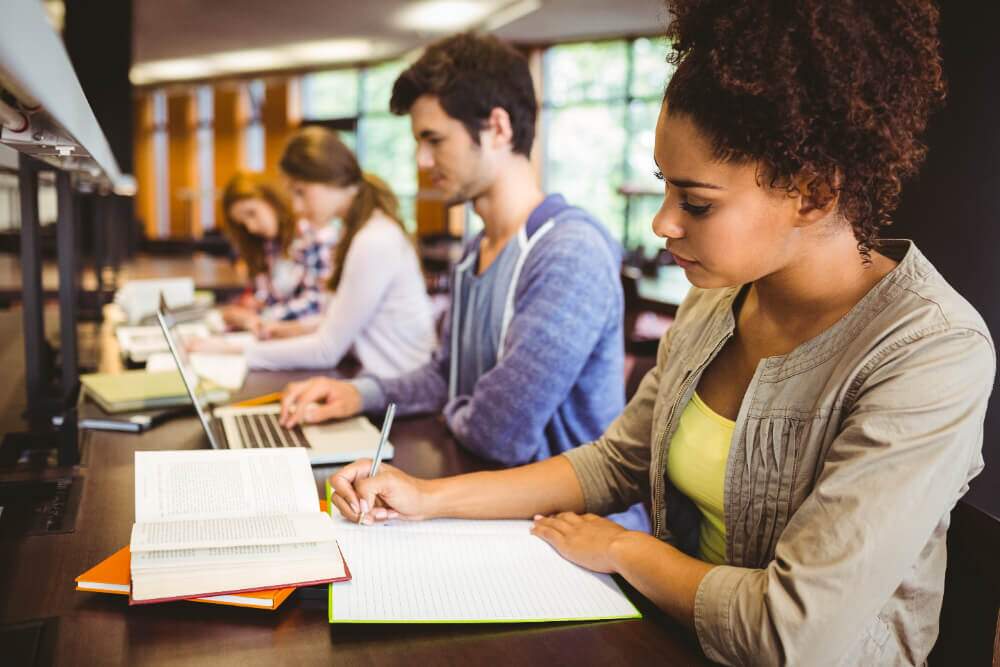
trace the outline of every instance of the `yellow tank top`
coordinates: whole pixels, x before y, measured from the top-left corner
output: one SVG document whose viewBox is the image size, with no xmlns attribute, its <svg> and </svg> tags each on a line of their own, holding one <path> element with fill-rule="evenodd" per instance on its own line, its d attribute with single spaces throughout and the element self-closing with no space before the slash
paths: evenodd
<svg viewBox="0 0 1000 667">
<path fill-rule="evenodd" d="M 668 450 L 667 475 L 672 484 L 694 502 L 702 514 L 699 539 L 699 558 L 714 564 L 724 564 L 726 560 L 726 532 L 724 520 L 724 482 L 727 462 L 735 422 L 716 413 L 703 402 L 696 392 L 682 413 Z"/>
</svg>

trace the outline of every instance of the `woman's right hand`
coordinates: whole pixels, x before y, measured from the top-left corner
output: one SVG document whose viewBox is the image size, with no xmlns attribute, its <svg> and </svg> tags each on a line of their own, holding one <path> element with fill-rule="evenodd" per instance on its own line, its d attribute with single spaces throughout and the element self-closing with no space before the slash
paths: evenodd
<svg viewBox="0 0 1000 667">
<path fill-rule="evenodd" d="M 375 478 L 369 477 L 371 459 L 361 459 L 346 466 L 328 479 L 334 492 L 331 498 L 333 504 L 345 519 L 356 523 L 363 513 L 364 523 L 369 525 L 392 519 L 420 520 L 430 517 L 430 481 L 413 477 L 388 464 L 382 463 Z"/>
</svg>

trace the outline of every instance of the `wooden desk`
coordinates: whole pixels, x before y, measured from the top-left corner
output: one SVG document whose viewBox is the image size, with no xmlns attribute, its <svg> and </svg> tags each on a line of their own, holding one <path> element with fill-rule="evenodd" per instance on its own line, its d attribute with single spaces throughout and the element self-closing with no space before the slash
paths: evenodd
<svg viewBox="0 0 1000 667">
<path fill-rule="evenodd" d="M 56 664 L 89 665 L 142 664 L 209 664 L 213 666 L 263 664 L 368 664 L 391 665 L 455 664 L 634 664 L 689 665 L 708 664 L 692 638 L 633 591 L 631 595 L 646 617 L 642 620 L 545 625 L 373 625 L 329 626 L 325 601 L 300 590 L 275 613 L 182 602 L 129 608 L 125 598 L 74 591 L 73 578 L 127 543 L 134 518 L 133 461 L 135 450 L 192 449 L 208 446 L 195 418 L 181 418 L 162 425 L 143 435 L 84 432 L 79 470 L 84 486 L 75 532 L 0 541 L 0 624 L 11 624 L 32 619 L 55 618 L 52 650 Z M 393 428 L 394 464 L 416 475 L 434 477 L 490 467 L 458 447 L 438 417 L 399 418 Z M 251 373 L 240 399 L 276 390 L 302 373 Z M 316 468 L 317 492 L 335 467 Z"/>
</svg>

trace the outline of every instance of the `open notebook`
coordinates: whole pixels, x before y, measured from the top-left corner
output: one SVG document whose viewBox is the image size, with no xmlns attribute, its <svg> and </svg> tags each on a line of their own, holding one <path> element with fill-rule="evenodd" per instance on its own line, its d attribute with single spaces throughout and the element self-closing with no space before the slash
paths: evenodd
<svg viewBox="0 0 1000 667">
<path fill-rule="evenodd" d="M 329 622 L 334 623 L 476 623 L 574 621 L 637 618 L 642 616 L 609 575 L 593 573 L 568 562 L 542 540 L 530 534 L 531 521 L 491 521 L 435 520 L 420 522 L 395 522 L 374 526 L 359 526 L 335 517 L 338 540 L 346 560 L 351 564 L 352 581 L 329 585 Z"/>
</svg>

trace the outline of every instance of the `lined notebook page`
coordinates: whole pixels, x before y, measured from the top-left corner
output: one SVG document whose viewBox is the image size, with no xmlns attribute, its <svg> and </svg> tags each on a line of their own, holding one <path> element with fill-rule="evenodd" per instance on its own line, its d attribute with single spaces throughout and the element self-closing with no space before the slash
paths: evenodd
<svg viewBox="0 0 1000 667">
<path fill-rule="evenodd" d="M 565 560 L 543 541 L 529 534 L 530 521 L 471 521 L 443 520 L 419 522 L 396 522 L 375 526 L 358 526 L 337 518 L 335 522 L 338 540 L 352 575 L 352 581 L 330 585 L 330 622 L 526 622 L 636 618 L 641 616 L 610 576 L 592 573 Z"/>
</svg>

